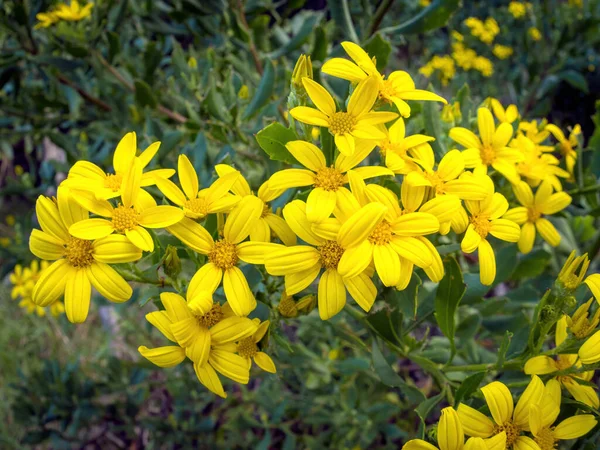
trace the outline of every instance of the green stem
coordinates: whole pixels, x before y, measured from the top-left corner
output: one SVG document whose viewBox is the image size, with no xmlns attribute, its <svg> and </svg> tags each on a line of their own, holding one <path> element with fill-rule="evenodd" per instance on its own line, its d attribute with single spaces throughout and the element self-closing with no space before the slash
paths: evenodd
<svg viewBox="0 0 600 450">
<path fill-rule="evenodd" d="M 450 372 L 473 372 L 484 371 L 489 372 L 497 369 L 496 364 L 492 363 L 487 363 L 483 364 L 459 365 L 451 366 L 447 366 L 442 368 L 441 370 L 447 373 Z M 518 360 L 512 360 L 504 363 L 502 370 L 511 369 L 518 369 L 522 367 L 522 362 Z"/>
<path fill-rule="evenodd" d="M 368 28 L 367 35 L 370 36 L 374 34 L 378 29 L 382 21 L 384 16 L 389 9 L 393 5 L 394 0 L 383 0 L 377 9 L 370 24 Z"/>
<path fill-rule="evenodd" d="M 584 194 L 589 193 L 600 191 L 600 184 L 596 184 L 596 185 L 589 186 L 582 188 L 575 189 L 568 192 L 568 194 L 572 196 L 576 195 L 580 195 Z"/>
</svg>

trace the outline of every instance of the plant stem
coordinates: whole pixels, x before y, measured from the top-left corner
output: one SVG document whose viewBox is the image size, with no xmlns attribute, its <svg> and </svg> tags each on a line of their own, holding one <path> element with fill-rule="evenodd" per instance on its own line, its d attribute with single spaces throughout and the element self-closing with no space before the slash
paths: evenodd
<svg viewBox="0 0 600 450">
<path fill-rule="evenodd" d="M 600 184 L 596 184 L 596 185 L 584 187 L 585 188 L 576 189 L 569 191 L 568 194 L 572 196 L 595 192 L 600 191 Z"/>
<path fill-rule="evenodd" d="M 370 36 L 374 34 L 378 29 L 385 15 L 395 0 L 383 0 L 377 9 L 370 24 L 368 28 L 367 35 Z"/>
<path fill-rule="evenodd" d="M 58 73 L 57 78 L 61 84 L 67 85 L 77 91 L 80 96 L 91 103 L 94 104 L 104 111 L 110 112 L 113 110 L 109 105 L 98 98 L 93 96 L 86 91 L 75 83 L 63 75 Z"/>
<path fill-rule="evenodd" d="M 485 371 L 487 372 L 498 369 L 495 363 L 487 363 L 483 364 L 459 365 L 452 366 L 448 366 L 440 369 L 447 373 L 450 372 L 472 372 Z M 505 362 L 502 369 L 519 369 L 522 365 L 521 361 L 517 360 L 510 360 L 512 361 Z"/>
</svg>

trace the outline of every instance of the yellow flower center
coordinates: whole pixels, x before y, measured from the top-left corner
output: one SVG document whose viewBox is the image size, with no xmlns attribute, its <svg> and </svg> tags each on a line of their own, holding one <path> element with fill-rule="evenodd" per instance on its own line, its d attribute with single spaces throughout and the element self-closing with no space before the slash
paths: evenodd
<svg viewBox="0 0 600 450">
<path fill-rule="evenodd" d="M 208 312 L 202 315 L 196 316 L 199 324 L 207 328 L 209 328 L 215 325 L 223 319 L 224 315 L 220 304 L 214 303 L 211 308 Z"/>
<path fill-rule="evenodd" d="M 184 204 L 184 208 L 185 208 L 196 214 L 200 215 L 200 217 L 205 217 L 208 213 L 208 203 L 206 198 L 195 198 L 190 200 L 186 200 Z"/>
<path fill-rule="evenodd" d="M 280 314 L 284 317 L 292 318 L 297 316 L 298 312 L 296 304 L 292 297 L 284 296 L 278 306 L 278 310 Z"/>
<path fill-rule="evenodd" d="M 133 207 L 127 207 L 123 205 L 119 205 L 118 207 L 113 210 L 112 224 L 117 231 L 122 233 L 128 230 L 132 230 L 138 225 L 139 215 Z"/>
<path fill-rule="evenodd" d="M 427 173 L 429 172 L 424 172 L 423 174 L 426 179 L 432 184 L 432 188 L 435 190 L 436 194 L 440 195 L 445 193 L 445 183 L 443 179 L 435 172 Z"/>
<path fill-rule="evenodd" d="M 538 220 L 542 215 L 542 214 L 532 207 L 529 207 L 527 210 L 528 221 L 530 222 L 534 222 Z"/>
<path fill-rule="evenodd" d="M 573 366 L 572 362 L 570 362 L 568 356 L 558 355 L 556 361 L 556 365 L 558 370 L 564 370 L 569 368 Z M 570 378 L 568 376 L 564 378 Z"/>
<path fill-rule="evenodd" d="M 341 171 L 340 171 L 334 167 L 324 167 L 319 169 L 315 176 L 314 187 L 319 187 L 327 191 L 335 191 L 344 185 L 344 177 Z"/>
<path fill-rule="evenodd" d="M 116 192 L 120 189 L 122 181 L 122 176 L 119 174 L 108 174 L 104 181 L 104 185 L 105 187 L 110 189 L 114 192 Z"/>
<path fill-rule="evenodd" d="M 540 430 L 535 438 L 535 441 L 539 446 L 541 450 L 552 450 L 556 448 L 557 441 L 555 438 L 553 433 L 551 429 L 545 427 Z"/>
<path fill-rule="evenodd" d="M 379 245 L 384 245 L 390 242 L 393 234 L 390 223 L 385 220 L 383 220 L 371 233 L 368 237 L 368 239 L 372 244 Z"/>
<path fill-rule="evenodd" d="M 329 119 L 329 128 L 330 132 L 334 135 L 340 135 L 352 132 L 354 127 L 356 123 L 356 118 L 352 114 L 345 112 L 335 112 Z"/>
<path fill-rule="evenodd" d="M 236 246 L 235 244 L 231 243 L 224 239 L 215 242 L 213 249 L 209 252 L 208 257 L 209 261 L 211 262 L 221 269 L 226 270 L 235 266 L 238 261 Z"/>
<path fill-rule="evenodd" d="M 494 161 L 496 157 L 496 154 L 494 149 L 490 146 L 483 146 L 480 150 L 480 156 L 482 160 L 482 163 L 487 166 L 491 165 Z"/>
<path fill-rule="evenodd" d="M 494 435 L 502 432 L 506 432 L 506 448 L 510 449 L 520 435 L 521 430 L 516 425 L 509 421 L 501 425 L 495 425 L 494 431 Z"/>
<path fill-rule="evenodd" d="M 320 261 L 322 266 L 327 269 L 337 269 L 338 264 L 344 252 L 344 250 L 337 242 L 333 241 L 326 241 L 322 246 L 318 247 L 320 254 Z"/>
<path fill-rule="evenodd" d="M 568 275 L 562 277 L 562 281 L 564 286 L 568 289 L 571 290 L 575 290 L 580 284 L 580 278 L 575 274 L 566 274 Z"/>
<path fill-rule="evenodd" d="M 389 80 L 382 80 L 379 86 L 379 98 L 391 104 L 391 97 L 398 96 L 398 91 L 394 88 L 393 83 Z"/>
<path fill-rule="evenodd" d="M 486 238 L 491 228 L 491 223 L 487 215 L 480 215 L 476 214 L 476 215 L 471 216 L 470 221 L 474 228 L 476 232 L 480 235 L 482 239 Z"/>
<path fill-rule="evenodd" d="M 565 142 L 560 143 L 559 146 L 561 153 L 565 156 L 566 156 L 574 151 L 570 143 L 565 141 Z"/>
<path fill-rule="evenodd" d="M 65 248 L 65 257 L 70 265 L 77 268 L 82 268 L 90 266 L 94 262 L 93 253 L 93 241 L 80 239 L 79 238 L 71 237 Z"/>
<path fill-rule="evenodd" d="M 403 158 L 407 156 L 407 151 L 401 143 L 393 143 L 388 140 L 384 140 L 386 141 L 381 141 L 378 145 L 380 149 L 380 153 L 384 158 L 388 152 L 392 152 L 397 154 Z"/>
<path fill-rule="evenodd" d="M 272 212 L 270 207 L 265 203 L 263 207 L 263 210 L 261 214 L 261 218 L 264 218 Z"/>
<path fill-rule="evenodd" d="M 238 343 L 237 347 L 237 351 L 240 356 L 247 358 L 251 358 L 255 356 L 258 352 L 258 348 L 255 342 L 253 337 L 248 337 L 243 339 Z"/>
</svg>

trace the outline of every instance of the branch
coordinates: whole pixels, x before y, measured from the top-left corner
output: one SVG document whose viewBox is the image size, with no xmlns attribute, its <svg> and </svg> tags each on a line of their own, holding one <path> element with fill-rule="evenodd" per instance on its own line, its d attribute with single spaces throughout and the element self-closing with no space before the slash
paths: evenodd
<svg viewBox="0 0 600 450">
<path fill-rule="evenodd" d="M 94 104 L 104 111 L 110 112 L 113 110 L 109 105 L 98 98 L 93 96 L 86 91 L 81 87 L 76 84 L 71 80 L 67 78 L 62 74 L 58 74 L 57 78 L 61 84 L 67 85 L 77 91 L 80 96 L 89 102 Z"/>
<path fill-rule="evenodd" d="M 372 36 L 378 29 L 382 22 L 383 18 L 392 5 L 395 0 L 383 0 L 377 9 L 370 24 L 368 28 L 367 35 Z"/>
</svg>

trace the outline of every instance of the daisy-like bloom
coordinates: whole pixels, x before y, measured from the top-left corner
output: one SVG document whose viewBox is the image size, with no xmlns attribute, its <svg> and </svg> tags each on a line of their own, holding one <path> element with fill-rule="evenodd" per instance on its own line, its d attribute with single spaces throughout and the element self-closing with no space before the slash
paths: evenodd
<svg viewBox="0 0 600 450">
<path fill-rule="evenodd" d="M 386 134 L 386 138 L 377 143 L 386 166 L 396 174 L 406 174 L 418 168 L 412 160 L 410 152 L 412 149 L 421 147 L 428 142 L 435 140 L 435 138 L 420 134 L 406 136 L 405 124 L 403 119 L 399 117 L 389 129 L 384 126 L 380 127 L 382 131 Z"/>
<path fill-rule="evenodd" d="M 182 362 L 187 356 L 193 363 L 196 374 L 200 382 L 212 392 L 224 398 L 226 395 L 217 372 L 239 383 L 247 384 L 249 380 L 249 367 L 246 360 L 236 353 L 236 341 L 252 337 L 257 331 L 257 325 L 249 318 L 232 316 L 226 305 L 222 307 L 217 303 L 213 303 L 211 292 L 203 291 L 191 299 L 188 292 L 188 302 L 176 293 L 161 293 L 160 298 L 166 310 L 148 313 L 145 318 L 153 325 L 168 339 L 177 344 L 149 349 L 145 346 L 141 346 L 137 349 L 145 358 L 160 367 L 172 367 Z"/>
<path fill-rule="evenodd" d="M 531 358 L 525 363 L 524 370 L 525 374 L 545 375 L 550 374 L 573 367 L 577 368 L 581 367 L 577 354 L 558 354 L 555 360 L 549 356 L 541 355 Z M 593 378 L 594 370 L 586 372 L 561 376 L 555 378 L 575 399 L 592 407 L 598 409 L 600 402 L 597 394 L 593 387 L 581 384 L 577 381 L 589 381 Z M 567 339 L 567 321 L 562 319 L 557 323 L 555 335 L 555 343 L 558 348 Z"/>
<path fill-rule="evenodd" d="M 562 191 L 562 184 L 559 178 L 567 178 L 571 175 L 559 166 L 559 160 L 553 155 L 548 153 L 544 153 L 543 146 L 537 145 L 529 138 L 525 135 L 520 133 L 510 142 L 509 146 L 519 150 L 523 155 L 524 159 L 517 163 L 517 170 L 520 176 L 525 178 L 530 186 L 536 187 L 543 181 L 549 182 L 556 191 Z"/>
<path fill-rule="evenodd" d="M 377 82 L 376 88 L 379 98 L 388 103 L 393 103 L 403 117 L 410 117 L 410 107 L 405 100 L 422 100 L 447 102 L 443 97 L 425 90 L 416 89 L 414 82 L 408 73 L 404 71 L 394 71 L 387 78 L 379 72 L 373 59 L 359 46 L 351 42 L 346 41 L 341 44 L 348 55 L 354 62 L 341 58 L 331 58 L 323 64 L 321 71 L 326 74 L 347 80 L 353 83 L 360 83 L 368 78 L 374 78 Z"/>
<path fill-rule="evenodd" d="M 94 5 L 95 4 L 91 2 L 86 4 L 82 8 L 77 0 L 71 0 L 70 5 L 63 3 L 59 4 L 56 9 L 55 13 L 60 19 L 68 21 L 79 21 L 88 17 L 91 15 L 91 11 Z"/>
<path fill-rule="evenodd" d="M 139 160 L 142 171 L 149 164 L 159 149 L 161 142 L 156 142 L 150 145 L 136 158 L 137 148 L 136 132 L 130 132 L 123 137 L 118 144 L 113 155 L 113 163 L 114 173 L 106 173 L 97 165 L 87 161 L 79 161 L 74 164 L 69 171 L 68 178 L 61 183 L 73 189 L 93 192 L 98 199 L 109 199 L 121 196 L 124 177 L 128 171 L 134 159 Z M 143 187 L 154 185 L 158 179 L 165 179 L 170 177 L 176 172 L 172 169 L 157 169 L 143 173 L 140 184 Z M 152 196 L 143 190 L 141 194 L 147 199 Z"/>
<path fill-rule="evenodd" d="M 520 227 L 511 220 L 501 218 L 508 209 L 508 203 L 505 197 L 499 193 L 494 193 L 482 201 L 465 201 L 466 206 L 470 213 L 470 223 L 461 244 L 462 252 L 471 253 L 478 249 L 480 269 L 480 280 L 483 285 L 492 285 L 496 275 L 496 263 L 493 248 L 487 239 L 489 234 L 499 239 L 509 242 L 518 242 L 520 235 Z"/>
<path fill-rule="evenodd" d="M 13 287 L 11 291 L 11 298 L 16 299 L 20 296 L 19 306 L 27 311 L 28 314 L 36 314 L 40 317 L 46 316 L 46 309 L 35 304 L 31 298 L 34 287 L 42 272 L 49 267 L 49 261 L 43 261 L 33 260 L 29 267 L 24 268 L 20 265 L 16 265 L 14 271 L 10 274 L 9 279 Z M 61 301 L 57 300 L 49 306 L 50 312 L 55 318 L 64 312 L 64 305 Z"/>
<path fill-rule="evenodd" d="M 564 320 L 566 323 L 570 332 L 578 339 L 583 339 L 590 335 L 597 328 L 600 323 L 600 308 L 597 308 L 595 313 L 590 318 L 590 313 L 589 311 L 594 299 L 590 298 L 587 302 L 581 305 L 571 317 L 565 315 L 559 320 Z"/>
<path fill-rule="evenodd" d="M 579 359 L 582 364 L 594 364 L 600 361 L 600 331 L 598 331 L 587 339 L 585 343 L 581 346 L 578 352 Z"/>
<path fill-rule="evenodd" d="M 95 198 L 93 194 L 87 196 L 84 191 L 77 193 L 76 200 L 89 211 L 100 216 L 112 219 L 97 218 L 85 219 L 71 225 L 69 232 L 77 238 L 90 240 L 97 239 L 116 233 L 124 234 L 129 241 L 143 251 L 154 251 L 154 242 L 152 236 L 145 228 L 165 228 L 178 222 L 184 217 L 184 212 L 180 209 L 172 206 L 164 205 L 157 206 L 155 201 L 151 196 L 147 198 L 140 195 L 143 191 L 141 187 L 142 171 L 141 164 L 138 159 L 132 159 L 129 168 L 124 177 L 121 189 L 121 201 L 116 208 L 108 201 Z"/>
<path fill-rule="evenodd" d="M 535 120 L 529 122 L 525 121 L 520 121 L 518 127 L 518 133 L 523 134 L 535 144 L 536 149 L 539 153 L 546 152 L 553 152 L 555 147 L 541 144 L 550 136 L 550 132 L 546 128 L 547 122 L 545 119 L 539 123 Z"/>
<path fill-rule="evenodd" d="M 470 438 L 465 445 L 464 438 L 464 432 L 457 412 L 451 407 L 442 408 L 441 417 L 438 423 L 437 434 L 437 439 L 438 447 L 420 439 L 409 440 L 402 448 L 402 450 L 483 450 L 502 450 L 506 448 L 506 433 L 501 433 L 486 441 L 480 438 Z"/>
<path fill-rule="evenodd" d="M 376 298 L 377 290 L 369 275 L 363 272 L 351 278 L 343 277 L 338 270 L 339 264 L 352 264 L 352 255 L 346 255 L 346 249 L 358 246 L 367 239 L 370 234 L 382 220 L 387 208 L 379 203 L 371 203 L 361 208 L 353 214 L 338 228 L 334 225 L 330 239 L 319 236 L 313 229 L 306 212 L 307 208 L 306 203 L 295 199 L 284 207 L 283 212 L 285 219 L 295 233 L 307 244 L 281 248 L 266 255 L 265 266 L 268 273 L 275 276 L 285 276 L 285 289 L 288 295 L 293 295 L 307 288 L 321 274 L 318 285 L 318 306 L 321 319 L 326 320 L 334 316 L 342 310 L 346 302 L 346 291 L 348 291 L 361 308 L 368 312 Z"/>
<path fill-rule="evenodd" d="M 19 305 L 24 310 L 29 314 L 37 314 L 38 317 L 45 317 L 48 308 L 50 313 L 53 317 L 57 317 L 64 314 L 65 310 L 63 302 L 59 300 L 54 302 L 46 308 L 41 307 L 37 305 L 32 301 L 31 297 L 25 297 L 20 300 Z"/>
<path fill-rule="evenodd" d="M 252 192 L 248 183 L 241 173 L 229 165 L 223 164 L 219 164 L 215 166 L 216 173 L 221 177 L 226 177 L 233 173 L 237 173 L 239 176 L 231 189 L 237 198 L 243 198 L 247 196 L 252 196 L 259 199 L 262 203 L 262 213 L 255 226 L 251 229 L 249 237 L 251 241 L 264 242 L 270 242 L 273 235 L 278 238 L 286 245 L 296 245 L 296 236 L 281 216 L 274 213 L 269 203 L 282 195 L 285 189 L 271 189 L 269 186 L 269 181 L 265 182 L 260 186 L 256 195 Z"/>
<path fill-rule="evenodd" d="M 35 29 L 46 28 L 51 26 L 60 21 L 60 19 L 57 14 L 53 11 L 49 11 L 45 12 L 36 14 L 36 18 L 39 22 L 34 26 Z"/>
<path fill-rule="evenodd" d="M 356 150 L 352 156 L 338 155 L 332 168 L 327 166 L 325 156 L 321 150 L 313 144 L 303 141 L 292 141 L 287 143 L 286 147 L 290 152 L 306 169 L 284 169 L 273 174 L 269 180 L 269 187 L 275 190 L 307 186 L 313 186 L 306 203 L 306 211 L 309 222 L 320 222 L 328 218 L 336 207 L 342 208 L 344 200 L 349 192 L 344 186 L 348 182 L 346 172 L 352 169 L 363 179 L 388 175 L 393 176 L 393 172 L 389 169 L 378 166 L 356 166 L 364 160 L 373 149 L 376 144 L 372 141 L 360 140 L 357 144 Z"/>
<path fill-rule="evenodd" d="M 536 235 L 536 230 L 549 245 L 556 247 L 560 242 L 560 235 L 554 226 L 544 215 L 552 215 L 566 208 L 572 201 L 571 197 L 565 192 L 561 192 L 553 193 L 553 189 L 549 182 L 543 182 L 538 188 L 534 196 L 531 188 L 526 182 L 522 181 L 517 184 L 513 185 L 513 190 L 517 199 L 522 206 L 513 208 L 507 211 L 503 218 L 513 221 L 521 226 L 521 234 L 518 243 L 519 250 L 525 254 L 529 253 L 533 247 Z"/>
<path fill-rule="evenodd" d="M 597 421 L 593 415 L 589 414 L 583 414 L 570 417 L 553 426 L 560 412 L 561 398 L 561 389 L 559 383 L 555 380 L 549 380 L 545 386 L 544 393 L 538 404 L 531 405 L 529 413 L 529 423 L 531 431 L 535 441 L 541 450 L 552 450 L 556 449 L 559 441 L 564 440 L 575 439 L 585 435 L 596 426 Z"/>
<path fill-rule="evenodd" d="M 515 407 L 511 392 L 502 382 L 495 381 L 481 388 L 482 393 L 492 416 L 493 420 L 477 410 L 463 403 L 460 404 L 457 410 L 465 435 L 483 438 L 489 438 L 502 433 L 506 433 L 506 449 L 523 450 L 539 450 L 539 446 L 529 437 L 522 435 L 523 431 L 529 431 L 529 417 L 531 405 L 539 403 L 544 393 L 544 385 L 538 376 L 533 375 L 530 383 L 522 394 Z"/>
<path fill-rule="evenodd" d="M 528 5 L 531 5 L 528 3 L 524 3 L 516 1 L 511 1 L 508 6 L 508 10 L 513 17 L 518 19 L 526 15 Z"/>
<path fill-rule="evenodd" d="M 310 78 L 304 77 L 302 81 L 308 95 L 317 109 L 305 106 L 299 106 L 291 109 L 290 113 L 294 119 L 307 124 L 328 128 L 340 153 L 349 156 L 355 152 L 355 138 L 372 140 L 384 139 L 384 135 L 375 125 L 385 123 L 395 119 L 398 115 L 392 112 L 378 111 L 371 111 L 377 98 L 377 80 L 370 77 L 365 78 L 352 93 L 348 102 L 347 111 L 338 111 L 334 100 L 327 90 Z"/>
<path fill-rule="evenodd" d="M 495 56 L 502 60 L 509 58 L 514 52 L 513 48 L 509 46 L 499 45 L 501 44 L 497 44 L 493 47 L 492 51 Z"/>
<path fill-rule="evenodd" d="M 558 141 L 559 149 L 565 160 L 567 170 L 573 177 L 573 171 L 577 158 L 577 152 L 575 148 L 578 144 L 578 137 L 581 133 L 581 127 L 579 124 L 575 125 L 567 139 L 565 135 L 560 128 L 552 124 L 548 124 L 546 128 Z"/>
<path fill-rule="evenodd" d="M 490 166 L 507 178 L 512 183 L 519 182 L 519 176 L 516 169 L 515 164 L 523 159 L 521 152 L 508 146 L 513 134 L 512 126 L 508 123 L 501 123 L 496 129 L 492 114 L 488 108 L 478 108 L 478 126 L 481 139 L 476 136 L 472 131 L 462 127 L 455 127 L 450 130 L 449 135 L 452 139 L 467 148 L 463 152 L 466 168 L 474 168 L 476 172 L 486 173 Z"/>
<path fill-rule="evenodd" d="M 600 274 L 596 273 L 585 277 L 588 267 L 589 269 L 590 262 L 587 253 L 578 257 L 575 256 L 575 251 L 572 251 L 558 274 L 557 281 L 563 288 L 572 293 L 584 282 L 588 288 L 592 293 L 595 299 L 600 303 Z"/>
<path fill-rule="evenodd" d="M 519 113 L 516 105 L 511 104 L 505 109 L 499 100 L 491 97 L 487 99 L 486 103 L 488 103 L 495 117 L 502 123 L 507 123 L 511 124 L 519 118 Z"/>
<path fill-rule="evenodd" d="M 67 317 L 73 324 L 85 321 L 89 310 L 92 285 L 103 296 L 109 300 L 118 303 L 127 301 L 131 296 L 132 290 L 128 283 L 108 264 L 138 261 L 141 257 L 141 251 L 124 236 L 118 235 L 108 236 L 98 240 L 87 240 L 78 238 L 69 233 L 69 229 L 72 225 L 88 218 L 88 212 L 74 200 L 68 188 L 59 186 L 56 200 L 40 196 L 36 203 L 36 214 L 42 230 L 34 229 L 29 240 L 30 251 L 40 259 L 56 261 L 42 272 L 32 292 L 32 299 L 37 305 L 44 307 L 52 304 L 64 295 L 64 300 Z"/>
<path fill-rule="evenodd" d="M 276 373 L 276 367 L 269 355 L 264 352 L 260 351 L 257 344 L 262 340 L 266 333 L 270 324 L 268 320 L 261 323 L 259 318 L 252 321 L 257 325 L 257 329 L 255 333 L 238 341 L 236 349 L 237 353 L 245 359 L 250 370 L 253 361 L 263 370 L 270 373 Z"/>
</svg>

